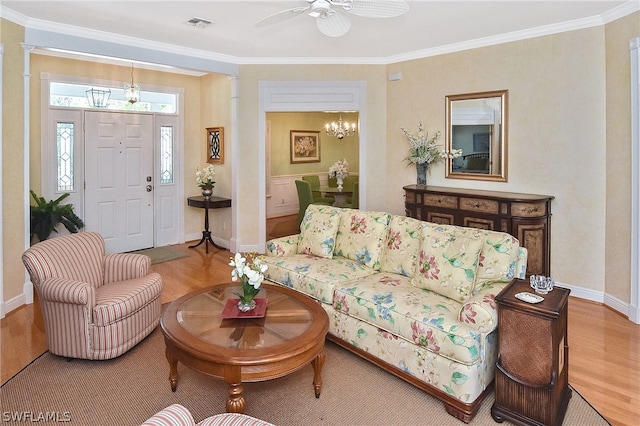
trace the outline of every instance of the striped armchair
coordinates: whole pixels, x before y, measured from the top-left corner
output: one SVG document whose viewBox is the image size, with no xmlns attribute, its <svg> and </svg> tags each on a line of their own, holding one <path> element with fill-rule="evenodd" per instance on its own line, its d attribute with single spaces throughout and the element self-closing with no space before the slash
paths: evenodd
<svg viewBox="0 0 640 426">
<path fill-rule="evenodd" d="M 227 413 L 217 414 L 207 418 L 196 424 L 195 420 L 189 410 L 180 404 L 172 404 L 154 415 L 140 426 L 275 426 L 270 423 L 261 420 L 244 414 L 234 413 Z"/>
<path fill-rule="evenodd" d="M 101 235 L 93 232 L 84 232 L 47 240 L 36 244 L 24 252 L 22 258 L 38 296 L 43 316 L 49 352 L 63 357 L 101 360 L 114 358 L 126 352 L 145 337 L 158 325 L 161 309 L 160 296 L 162 289 L 162 279 L 158 273 L 149 273 L 150 258 L 144 255 L 128 253 L 120 254 L 105 254 L 105 244 Z"/>
</svg>

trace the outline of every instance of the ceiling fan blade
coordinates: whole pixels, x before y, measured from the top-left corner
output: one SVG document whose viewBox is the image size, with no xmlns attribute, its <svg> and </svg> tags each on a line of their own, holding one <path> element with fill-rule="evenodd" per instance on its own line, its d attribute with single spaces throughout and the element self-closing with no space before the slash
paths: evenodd
<svg viewBox="0 0 640 426">
<path fill-rule="evenodd" d="M 305 7 L 299 7 L 285 10 L 268 16 L 258 21 L 255 25 L 255 27 L 263 27 L 273 25 L 282 22 L 299 15 L 309 10 L 311 6 Z"/>
<path fill-rule="evenodd" d="M 404 0 L 353 0 L 351 7 L 351 9 L 345 8 L 348 12 L 361 17 L 380 18 L 388 18 L 402 15 L 409 10 L 409 4 Z"/>
<path fill-rule="evenodd" d="M 317 27 L 322 34 L 331 37 L 339 37 L 345 34 L 350 30 L 351 24 L 351 19 L 345 12 L 338 10 L 333 10 L 332 13 L 318 17 L 316 20 Z"/>
</svg>

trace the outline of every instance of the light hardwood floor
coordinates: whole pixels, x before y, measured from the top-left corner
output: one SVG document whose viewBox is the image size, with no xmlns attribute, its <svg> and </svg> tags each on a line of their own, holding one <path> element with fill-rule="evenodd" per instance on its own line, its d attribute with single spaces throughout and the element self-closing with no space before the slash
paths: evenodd
<svg viewBox="0 0 640 426">
<path fill-rule="evenodd" d="M 635 325 L 623 316 L 600 304 L 571 297 L 569 303 L 569 383 L 581 394 L 603 415 L 614 425 L 636 425 L 640 416 L 640 380 L 636 375 L 640 370 L 640 325 Z M 163 303 L 171 301 L 188 292 L 215 284 L 229 281 L 231 268 L 227 265 L 231 254 L 227 251 L 211 250 L 206 255 L 203 248 L 190 249 L 185 245 L 173 246 L 190 255 L 181 259 L 153 265 L 151 269 L 163 275 L 164 288 L 161 298 Z M 1 379 L 3 384 L 47 349 L 39 307 L 36 301 L 33 305 L 23 306 L 8 314 L 1 322 Z"/>
</svg>

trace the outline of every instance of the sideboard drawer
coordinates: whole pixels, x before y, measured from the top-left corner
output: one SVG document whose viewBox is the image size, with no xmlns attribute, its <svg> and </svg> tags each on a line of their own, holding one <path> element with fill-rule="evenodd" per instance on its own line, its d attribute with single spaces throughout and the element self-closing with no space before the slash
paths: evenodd
<svg viewBox="0 0 640 426">
<path fill-rule="evenodd" d="M 460 209 L 471 211 L 489 214 L 499 214 L 499 202 L 492 200 L 460 197 Z"/>
<path fill-rule="evenodd" d="M 546 208 L 546 202 L 542 201 L 537 203 L 527 203 L 515 202 L 511 203 L 511 215 L 521 217 L 541 217 L 547 215 Z"/>
<path fill-rule="evenodd" d="M 425 194 L 423 197 L 423 201 L 424 205 L 438 207 L 456 209 L 457 207 L 457 197 L 447 196 L 443 195 L 429 194 Z"/>
</svg>

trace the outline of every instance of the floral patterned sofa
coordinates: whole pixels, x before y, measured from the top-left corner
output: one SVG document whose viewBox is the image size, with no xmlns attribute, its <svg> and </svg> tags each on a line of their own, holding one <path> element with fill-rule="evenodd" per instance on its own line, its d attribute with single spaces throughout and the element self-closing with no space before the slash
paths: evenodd
<svg viewBox="0 0 640 426">
<path fill-rule="evenodd" d="M 329 339 L 442 400 L 448 413 L 468 423 L 476 413 L 493 380 L 497 345 L 497 313 L 494 297 L 514 278 L 525 278 L 527 252 L 514 237 L 506 233 L 430 223 L 382 212 L 371 212 L 326 206 L 310 205 L 302 222 L 300 234 L 268 241 L 266 259 L 269 268 L 265 274 L 267 280 L 295 289 L 321 302 L 330 317 Z"/>
</svg>

